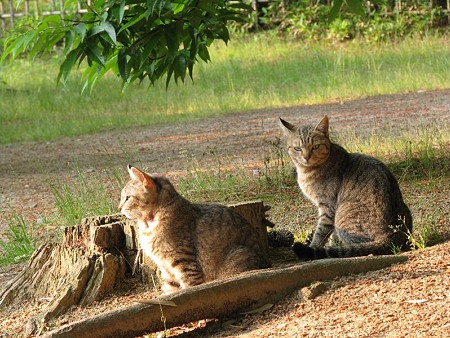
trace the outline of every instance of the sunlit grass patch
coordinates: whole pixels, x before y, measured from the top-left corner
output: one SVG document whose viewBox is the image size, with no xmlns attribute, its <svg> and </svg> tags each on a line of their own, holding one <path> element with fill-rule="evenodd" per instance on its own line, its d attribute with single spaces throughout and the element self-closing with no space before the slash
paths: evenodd
<svg viewBox="0 0 450 338">
<path fill-rule="evenodd" d="M 19 263 L 28 260 L 36 248 L 36 243 L 37 239 L 31 224 L 20 214 L 14 214 L 7 228 L 3 239 L 0 240 L 0 265 L 6 265 Z"/>
<path fill-rule="evenodd" d="M 234 37 L 227 46 L 219 43 L 212 46 L 210 64 L 200 63 L 194 68 L 194 80 L 178 85 L 172 84 L 167 91 L 164 83 L 158 83 L 154 87 L 145 82 L 130 86 L 123 95 L 120 89 L 120 80 L 112 74 L 106 75 L 90 93 L 81 94 L 81 72 L 75 72 L 66 84 L 57 86 L 55 82 L 62 60 L 60 56 L 30 62 L 17 60 L 14 64 L 0 65 L 0 143 L 47 140 L 98 132 L 104 130 L 187 120 L 234 112 L 244 112 L 248 110 L 327 102 L 383 94 L 447 88 L 450 81 L 450 45 L 445 37 L 426 36 L 420 39 L 409 38 L 396 42 L 370 44 L 360 41 L 338 44 L 331 44 L 324 42 L 305 42 L 276 36 L 272 34 L 256 34 L 244 37 Z"/>
</svg>

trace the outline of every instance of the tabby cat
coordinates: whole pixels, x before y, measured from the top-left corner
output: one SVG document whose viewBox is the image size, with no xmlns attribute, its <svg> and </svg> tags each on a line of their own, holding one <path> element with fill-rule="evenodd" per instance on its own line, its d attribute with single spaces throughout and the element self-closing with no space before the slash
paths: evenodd
<svg viewBox="0 0 450 338">
<path fill-rule="evenodd" d="M 270 267 L 269 261 L 263 254 L 252 226 L 240 215 L 235 211 L 225 206 L 217 204 L 193 204 L 179 194 L 167 178 L 157 175 L 150 175 L 132 166 L 128 166 L 128 171 L 131 179 L 122 190 L 119 208 L 126 217 L 137 221 L 140 242 L 145 254 L 151 258 L 160 270 L 163 283 L 162 292 L 170 292 L 196 285 L 209 281 L 226 277 L 245 271 Z"/>
<path fill-rule="evenodd" d="M 287 150 L 296 168 L 298 183 L 303 193 L 318 209 L 318 224 L 306 244 L 294 243 L 293 250 L 301 260 L 311 260 L 332 257 L 350 257 L 374 254 L 390 254 L 394 248 L 408 249 L 407 234 L 412 231 L 412 217 L 409 209 L 404 202 L 396 179 L 386 166 L 380 160 L 361 154 L 348 152 L 340 146 L 330 141 L 329 134 L 329 121 L 327 115 L 315 126 L 303 126 L 297 127 L 280 118 L 280 125 L 287 140 Z M 325 246 L 331 235 L 334 245 Z"/>
</svg>

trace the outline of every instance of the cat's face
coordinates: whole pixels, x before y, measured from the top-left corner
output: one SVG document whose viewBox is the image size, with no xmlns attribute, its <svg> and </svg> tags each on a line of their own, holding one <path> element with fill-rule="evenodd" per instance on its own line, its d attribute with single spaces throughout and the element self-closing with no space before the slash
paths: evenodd
<svg viewBox="0 0 450 338">
<path fill-rule="evenodd" d="M 131 179 L 122 190 L 119 208 L 120 212 L 130 219 L 137 220 L 144 220 L 151 219 L 156 211 L 155 208 L 158 197 L 158 192 L 159 188 L 153 178 L 147 174 L 134 167 L 128 166 L 128 170 Z"/>
<path fill-rule="evenodd" d="M 280 119 L 280 125 L 287 139 L 287 146 L 289 155 L 296 166 L 309 167 L 315 167 L 320 165 L 328 159 L 330 151 L 330 143 L 328 129 L 328 118 L 326 115 L 316 127 L 296 127 L 284 120 Z"/>
</svg>

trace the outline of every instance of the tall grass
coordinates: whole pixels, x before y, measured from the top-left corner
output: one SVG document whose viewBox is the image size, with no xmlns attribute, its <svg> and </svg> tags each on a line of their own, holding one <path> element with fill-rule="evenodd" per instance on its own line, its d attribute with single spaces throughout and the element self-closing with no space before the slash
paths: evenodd
<svg viewBox="0 0 450 338">
<path fill-rule="evenodd" d="M 0 239 L 0 265 L 7 265 L 26 261 L 33 253 L 36 247 L 36 237 L 33 233 L 33 229 L 29 222 L 22 216 L 18 214 L 14 214 L 8 227 L 5 232 L 4 239 Z"/>
<path fill-rule="evenodd" d="M 450 83 L 450 45 L 448 38 L 429 36 L 419 40 L 411 38 L 395 43 L 371 44 L 355 41 L 344 44 L 307 43 L 280 38 L 269 34 L 260 34 L 232 39 L 228 46 L 217 44 L 211 50 L 212 62 L 208 64 L 198 64 L 194 71 L 194 82 L 176 85 L 172 84 L 166 92 L 164 82 L 149 88 L 147 83 L 133 86 L 121 95 L 119 80 L 111 75 L 103 79 L 92 92 L 81 95 L 80 74 L 75 74 L 65 86 L 54 84 L 61 60 L 59 56 L 32 62 L 21 61 L 0 66 L 0 143 L 35 140 L 49 140 L 111 129 L 200 118 L 204 116 L 257 109 L 328 101 L 372 95 L 444 88 Z"/>
<path fill-rule="evenodd" d="M 54 218 L 56 223 L 65 226 L 72 226 L 80 223 L 83 218 L 90 216 L 111 214 L 117 212 L 118 199 L 118 195 L 124 183 L 120 174 L 116 171 L 112 169 L 109 176 L 113 180 L 109 182 L 105 182 L 97 177 L 89 177 L 76 166 L 77 178 L 74 184 L 69 184 L 61 182 L 53 182 L 50 186 L 51 191 L 55 205 L 58 211 Z"/>
<path fill-rule="evenodd" d="M 354 128 L 343 131 L 336 137 L 338 143 L 345 144 L 347 149 L 350 151 L 365 153 L 384 160 L 389 163 L 390 167 L 398 177 L 409 181 L 417 179 L 438 180 L 442 177 L 448 176 L 448 169 L 450 166 L 450 127 L 443 125 L 428 125 L 419 128 L 413 124 L 418 122 L 412 120 L 411 125 L 407 126 L 403 129 L 399 128 L 393 129 L 387 128 L 383 130 L 373 130 L 366 132 L 366 135 L 356 134 Z"/>
</svg>

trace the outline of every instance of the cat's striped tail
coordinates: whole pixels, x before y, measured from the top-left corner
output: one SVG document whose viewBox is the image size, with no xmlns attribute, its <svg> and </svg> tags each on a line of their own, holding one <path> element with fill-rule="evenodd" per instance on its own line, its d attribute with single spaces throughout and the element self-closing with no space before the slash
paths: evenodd
<svg viewBox="0 0 450 338">
<path fill-rule="evenodd" d="M 361 243 L 349 245 L 333 246 L 317 248 L 313 248 L 301 243 L 297 242 L 293 244 L 293 250 L 300 260 L 307 261 L 328 258 L 340 258 L 349 257 L 366 256 L 371 254 L 376 255 L 380 255 L 393 254 L 394 249 L 391 244 L 387 243 L 371 242 Z"/>
</svg>

